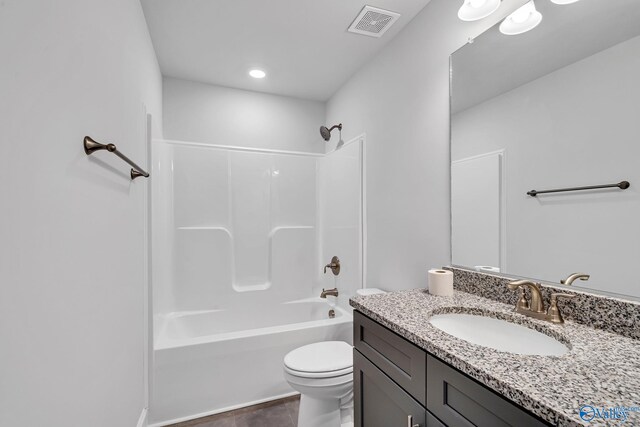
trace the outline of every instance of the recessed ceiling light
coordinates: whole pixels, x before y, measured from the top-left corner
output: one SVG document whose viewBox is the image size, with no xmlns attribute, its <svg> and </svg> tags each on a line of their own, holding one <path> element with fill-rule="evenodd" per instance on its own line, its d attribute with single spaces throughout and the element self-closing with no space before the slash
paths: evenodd
<svg viewBox="0 0 640 427">
<path fill-rule="evenodd" d="M 252 77 L 257 79 L 261 79 L 265 77 L 266 75 L 266 74 L 263 70 L 257 69 L 253 69 L 249 71 L 249 75 Z"/>
<path fill-rule="evenodd" d="M 465 0 L 458 12 L 459 19 L 466 21 L 473 21 L 482 19 L 490 15 L 500 7 L 501 1 L 499 0 Z"/>
<path fill-rule="evenodd" d="M 556 4 L 563 5 L 574 3 L 580 0 L 551 0 L 552 2 Z"/>
</svg>

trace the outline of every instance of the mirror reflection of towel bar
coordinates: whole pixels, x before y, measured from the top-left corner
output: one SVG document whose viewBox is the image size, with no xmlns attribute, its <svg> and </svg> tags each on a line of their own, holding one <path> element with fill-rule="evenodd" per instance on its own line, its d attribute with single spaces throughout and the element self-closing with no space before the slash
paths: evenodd
<svg viewBox="0 0 640 427">
<path fill-rule="evenodd" d="M 136 178 L 141 176 L 146 178 L 150 175 L 134 162 L 127 157 L 118 150 L 114 144 L 102 144 L 94 140 L 90 136 L 85 136 L 83 143 L 84 150 L 87 155 L 90 155 L 96 151 L 102 150 L 106 150 L 115 154 L 130 165 L 132 168 L 130 174 L 132 180 Z"/>
<path fill-rule="evenodd" d="M 566 192 L 576 191 L 597 189 L 612 188 L 619 188 L 625 190 L 630 187 L 630 183 L 627 181 L 622 181 L 614 184 L 610 184 L 591 186 L 578 187 L 546 190 L 540 190 L 542 191 L 532 190 L 528 192 L 527 191 L 527 195 L 535 197 L 539 194 L 549 193 Z"/>
</svg>

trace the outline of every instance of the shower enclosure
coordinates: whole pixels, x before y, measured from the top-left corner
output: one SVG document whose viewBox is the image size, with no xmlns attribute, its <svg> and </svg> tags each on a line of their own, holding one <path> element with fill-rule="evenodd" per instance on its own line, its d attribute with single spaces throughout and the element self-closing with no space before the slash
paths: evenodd
<svg viewBox="0 0 640 427">
<path fill-rule="evenodd" d="M 347 300 L 362 285 L 363 259 L 362 177 L 364 140 L 363 136 L 344 145 L 341 149 L 325 155 L 225 147 L 174 141 L 154 141 L 152 148 L 152 265 L 154 328 L 154 350 L 151 419 L 155 425 L 164 425 L 293 394 L 282 375 L 282 359 L 287 352 L 302 345 L 323 340 L 343 340 L 351 343 L 351 313 Z M 342 260 L 340 276 L 322 273 L 322 268 L 335 254 Z M 323 288 L 337 287 L 340 293 L 336 302 L 318 297 Z M 328 315 L 332 308 L 336 317 Z"/>
</svg>

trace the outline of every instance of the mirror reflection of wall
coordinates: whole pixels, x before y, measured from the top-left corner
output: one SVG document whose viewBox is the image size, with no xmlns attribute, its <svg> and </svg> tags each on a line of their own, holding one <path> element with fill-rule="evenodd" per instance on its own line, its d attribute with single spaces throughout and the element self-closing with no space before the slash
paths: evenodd
<svg viewBox="0 0 640 427">
<path fill-rule="evenodd" d="M 479 271 L 499 272 L 505 268 L 504 251 L 505 244 L 500 239 L 505 234 L 502 228 L 506 221 L 501 221 L 504 209 L 503 204 L 504 199 L 502 189 L 503 151 L 498 151 L 452 161 L 451 170 L 452 236 L 452 257 L 458 265 L 472 266 Z"/>
<path fill-rule="evenodd" d="M 566 7 L 543 3 L 539 7 L 545 18 L 538 28 L 519 36 L 504 36 L 494 27 L 452 56 L 452 264 L 473 268 L 484 263 L 488 254 L 495 253 L 495 236 L 484 246 L 478 243 L 477 236 L 463 229 L 485 212 L 487 203 L 481 194 L 475 194 L 473 198 L 483 200 L 476 211 L 469 195 L 459 189 L 461 164 L 496 152 L 505 151 L 504 181 L 490 178 L 495 173 L 487 169 L 485 177 L 475 179 L 476 186 L 484 181 L 487 200 L 498 194 L 504 197 L 498 230 L 503 230 L 498 251 L 501 255 L 499 266 L 504 273 L 557 283 L 571 273 L 580 271 L 591 274 L 589 282 L 579 282 L 580 286 L 625 295 L 640 296 L 640 285 L 635 268 L 640 251 L 640 70 L 640 2 L 623 0 L 604 2 L 584 0 Z M 632 182 L 628 190 L 611 189 L 529 196 L 526 191 L 615 183 L 624 180 Z"/>
</svg>

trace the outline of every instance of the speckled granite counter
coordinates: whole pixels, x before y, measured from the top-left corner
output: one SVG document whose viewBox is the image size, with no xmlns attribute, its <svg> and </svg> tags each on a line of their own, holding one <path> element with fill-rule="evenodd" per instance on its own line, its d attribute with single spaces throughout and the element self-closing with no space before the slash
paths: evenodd
<svg viewBox="0 0 640 427">
<path fill-rule="evenodd" d="M 349 302 L 354 308 L 392 330 L 425 350 L 550 423 L 558 426 L 609 425 L 640 425 L 640 412 L 628 412 L 628 421 L 594 419 L 588 423 L 579 417 L 580 406 L 589 405 L 599 408 L 640 406 L 640 341 L 570 322 L 560 326 L 514 313 L 513 306 L 458 291 L 451 297 L 431 296 L 426 290 L 417 289 L 386 294 L 354 297 Z M 429 322 L 430 315 L 448 312 L 466 312 L 511 320 L 552 336 L 569 345 L 570 351 L 562 356 L 527 356 L 511 354 L 472 344 L 452 336 L 432 326 Z"/>
</svg>

